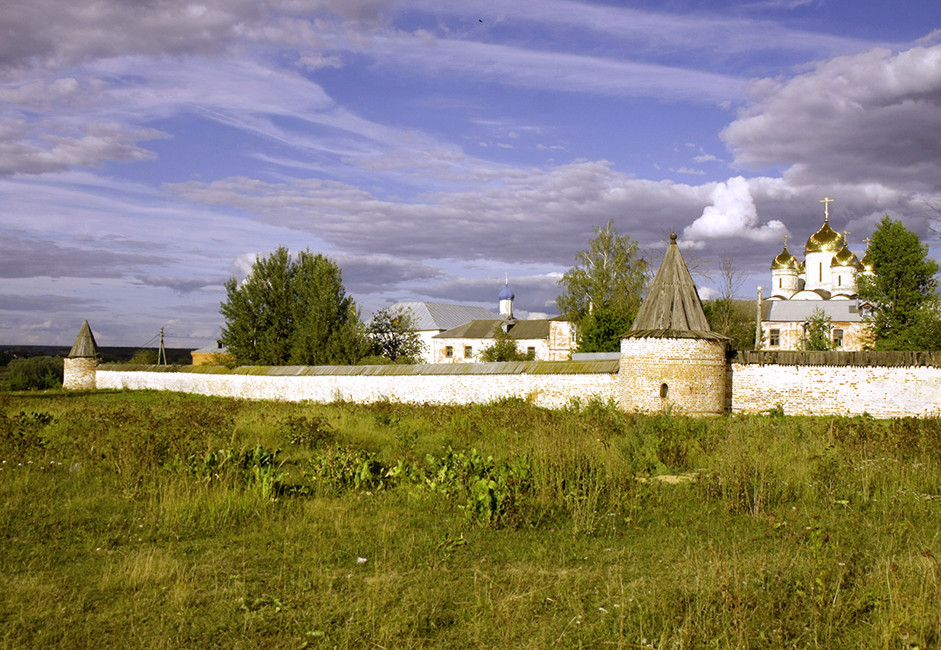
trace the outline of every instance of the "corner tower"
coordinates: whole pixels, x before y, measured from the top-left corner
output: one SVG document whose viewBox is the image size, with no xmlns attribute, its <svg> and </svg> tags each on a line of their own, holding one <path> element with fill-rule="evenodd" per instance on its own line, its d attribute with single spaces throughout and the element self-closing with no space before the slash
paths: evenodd
<svg viewBox="0 0 941 650">
<path fill-rule="evenodd" d="M 96 371 L 99 361 L 99 350 L 87 320 L 85 320 L 70 351 L 68 357 L 64 359 L 64 365 L 63 388 L 73 390 L 96 389 Z"/>
<path fill-rule="evenodd" d="M 694 282 L 679 250 L 673 232 L 668 249 L 630 330 L 622 339 L 619 375 L 621 407 L 627 411 L 656 412 L 670 410 L 689 415 L 720 415 L 726 411 L 727 338 L 712 331 L 707 320 Z"/>
</svg>

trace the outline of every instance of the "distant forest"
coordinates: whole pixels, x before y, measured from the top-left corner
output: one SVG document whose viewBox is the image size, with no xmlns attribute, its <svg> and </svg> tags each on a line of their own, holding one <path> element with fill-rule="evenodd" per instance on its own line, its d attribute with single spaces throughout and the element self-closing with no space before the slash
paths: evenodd
<svg viewBox="0 0 941 650">
<path fill-rule="evenodd" d="M 42 356 L 68 356 L 72 346 L 11 345 L 0 345 L 0 366 L 4 366 L 11 360 L 15 358 L 24 358 Z M 100 347 L 99 351 L 103 362 L 119 363 L 129 361 L 142 348 L 130 347 Z M 192 360 L 190 353 L 194 348 L 165 348 L 168 364 L 190 364 Z"/>
</svg>

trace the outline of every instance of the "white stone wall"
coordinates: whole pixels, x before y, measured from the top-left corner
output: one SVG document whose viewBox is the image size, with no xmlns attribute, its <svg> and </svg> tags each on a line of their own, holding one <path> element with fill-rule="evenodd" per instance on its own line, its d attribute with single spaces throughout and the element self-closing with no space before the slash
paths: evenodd
<svg viewBox="0 0 941 650">
<path fill-rule="evenodd" d="M 727 365 L 724 343 L 700 339 L 653 338 L 622 338 L 619 378 L 621 389 L 620 404 L 624 410 L 650 413 L 666 410 L 691 415 L 720 415 L 726 411 L 726 397 Z"/>
<path fill-rule="evenodd" d="M 866 413 L 878 418 L 889 418 L 909 416 L 941 416 L 941 368 L 919 367 L 796 366 L 745 364 L 732 364 L 732 411 L 736 413 L 755 413 L 766 412 L 780 405 L 788 415 L 858 415 Z"/>
<path fill-rule="evenodd" d="M 249 399 L 328 402 L 340 399 L 358 402 L 371 402 L 386 399 L 399 402 L 444 404 L 485 403 L 507 397 L 518 397 L 548 408 L 562 408 L 576 398 L 584 402 L 594 397 L 603 401 L 617 400 L 616 374 L 607 373 L 561 374 L 466 374 L 444 375 L 330 375 L 286 376 L 99 370 L 97 374 L 97 388 L 102 389 L 150 389 Z"/>
<path fill-rule="evenodd" d="M 96 369 L 99 364 L 97 359 L 91 358 L 65 358 L 63 370 L 63 388 L 71 390 L 75 390 L 92 389 L 96 388 Z"/>
</svg>

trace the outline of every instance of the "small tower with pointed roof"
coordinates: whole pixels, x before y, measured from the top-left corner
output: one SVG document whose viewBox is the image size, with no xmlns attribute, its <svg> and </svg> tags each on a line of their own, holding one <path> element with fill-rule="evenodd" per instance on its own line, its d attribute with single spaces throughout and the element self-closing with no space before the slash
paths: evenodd
<svg viewBox="0 0 941 650">
<path fill-rule="evenodd" d="M 629 332 L 622 338 L 619 376 L 622 408 L 628 411 L 651 412 L 670 410 L 691 415 L 719 415 L 726 412 L 727 338 L 712 331 L 704 312 L 696 287 L 678 247 L 674 232 L 667 251 Z"/>
<path fill-rule="evenodd" d="M 63 388 L 73 390 L 96 389 L 96 372 L 99 362 L 99 350 L 87 320 L 85 320 L 82 325 L 74 344 L 64 362 Z"/>
</svg>

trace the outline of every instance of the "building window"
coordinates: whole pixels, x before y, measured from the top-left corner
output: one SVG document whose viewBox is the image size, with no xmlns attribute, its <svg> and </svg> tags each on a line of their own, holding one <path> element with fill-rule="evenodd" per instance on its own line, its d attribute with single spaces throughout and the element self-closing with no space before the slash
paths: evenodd
<svg viewBox="0 0 941 650">
<path fill-rule="evenodd" d="M 840 286 L 841 286 L 842 275 L 837 275 L 837 285 Z"/>
<path fill-rule="evenodd" d="M 769 335 L 769 347 L 778 347 L 780 344 L 780 329 L 771 329 Z"/>
<path fill-rule="evenodd" d="M 453 347 L 451 346 L 446 346 L 445 349 L 445 357 L 448 358 L 453 358 Z"/>
<path fill-rule="evenodd" d="M 668 387 L 667 383 L 662 383 L 660 389 L 660 397 L 665 400 L 668 396 Z"/>
<path fill-rule="evenodd" d="M 833 329 L 833 343 L 835 348 L 843 348 L 843 343 L 844 331 L 841 329 Z"/>
<path fill-rule="evenodd" d="M 473 357 L 473 350 L 472 346 L 464 346 L 464 359 L 468 359 Z"/>
<path fill-rule="evenodd" d="M 822 261 L 819 265 L 819 282 L 822 283 Z"/>
<path fill-rule="evenodd" d="M 531 346 L 527 347 L 527 357 L 531 359 L 535 359 L 535 353 L 536 351 L 534 346 Z"/>
<path fill-rule="evenodd" d="M 782 278 L 779 277 L 779 288 L 782 288 Z"/>
</svg>

